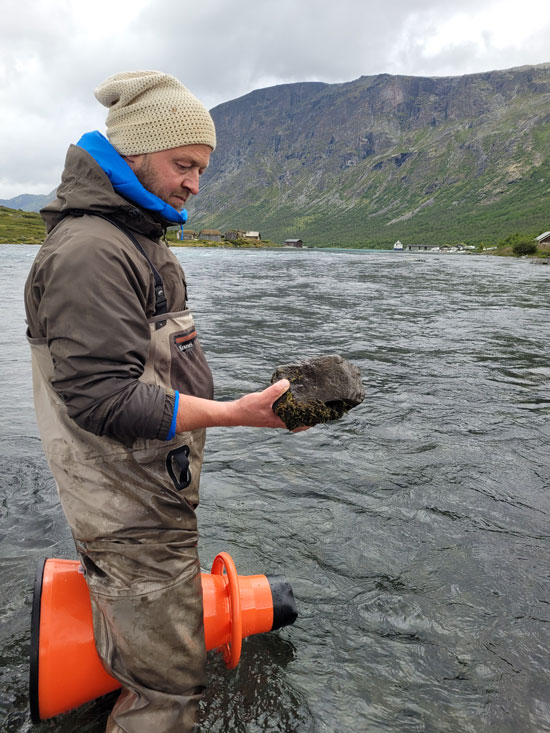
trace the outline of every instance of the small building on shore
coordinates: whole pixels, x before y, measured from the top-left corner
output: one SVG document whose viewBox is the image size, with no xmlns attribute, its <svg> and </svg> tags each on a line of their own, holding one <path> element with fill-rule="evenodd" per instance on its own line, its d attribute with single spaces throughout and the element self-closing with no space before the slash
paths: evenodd
<svg viewBox="0 0 550 733">
<path fill-rule="evenodd" d="M 232 240 L 236 240 L 240 239 L 245 238 L 246 232 L 245 230 L 229 230 L 224 233 L 224 239 L 228 241 Z"/>
<path fill-rule="evenodd" d="M 444 244 L 439 246 L 438 245 L 418 244 L 408 244 L 403 246 L 404 251 L 417 252 L 449 253 L 461 252 L 465 252 L 465 246 L 461 244 L 453 245 L 448 245 Z"/>
<path fill-rule="evenodd" d="M 175 234 L 177 240 L 192 240 L 197 239 L 198 234 L 196 231 L 188 229 L 184 229 L 180 226 L 171 226 L 167 228 L 167 231 Z"/>
<path fill-rule="evenodd" d="M 393 248 L 393 250 L 396 251 L 402 251 L 404 250 L 404 246 L 400 240 L 398 240 L 394 243 Z"/>
<path fill-rule="evenodd" d="M 284 241 L 284 246 L 298 248 L 302 248 L 303 246 L 303 241 L 300 239 L 288 239 Z"/>
<path fill-rule="evenodd" d="M 427 251 L 431 249 L 431 246 L 423 244 L 407 244 L 404 248 L 408 251 Z"/>
<path fill-rule="evenodd" d="M 261 240 L 261 236 L 260 232 L 256 231 L 247 231 L 244 236 L 247 240 L 248 239 L 259 241 Z"/>
<path fill-rule="evenodd" d="M 535 238 L 535 241 L 539 244 L 550 244 L 550 231 L 548 231 L 544 233 Z"/>
<path fill-rule="evenodd" d="M 218 230 L 209 229 L 205 229 L 200 231 L 199 235 L 199 239 L 209 241 L 222 241 L 222 233 Z"/>
</svg>

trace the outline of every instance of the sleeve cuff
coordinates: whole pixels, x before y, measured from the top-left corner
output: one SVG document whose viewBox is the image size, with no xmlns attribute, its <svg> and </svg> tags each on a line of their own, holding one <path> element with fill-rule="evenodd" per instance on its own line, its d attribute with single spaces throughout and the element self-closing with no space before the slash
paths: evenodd
<svg viewBox="0 0 550 733">
<path fill-rule="evenodd" d="M 179 391 L 174 391 L 174 406 L 172 418 L 169 431 L 167 436 L 165 440 L 168 441 L 172 440 L 174 438 L 176 431 L 176 425 L 177 417 L 179 402 Z"/>
</svg>

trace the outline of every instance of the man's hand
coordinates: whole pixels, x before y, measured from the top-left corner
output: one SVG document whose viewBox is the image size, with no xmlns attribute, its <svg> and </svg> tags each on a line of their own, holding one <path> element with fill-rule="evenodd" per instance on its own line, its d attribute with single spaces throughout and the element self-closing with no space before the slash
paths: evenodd
<svg viewBox="0 0 550 733">
<path fill-rule="evenodd" d="M 290 384 L 287 379 L 282 379 L 261 392 L 251 393 L 244 396 L 230 404 L 233 405 L 235 422 L 230 423 L 233 425 L 255 427 L 287 428 L 283 422 L 272 409 L 273 403 L 289 389 Z"/>
<path fill-rule="evenodd" d="M 290 384 L 287 379 L 282 379 L 260 392 L 250 393 L 232 402 L 219 402 L 181 394 L 176 422 L 176 432 L 179 433 L 199 428 L 211 427 L 238 426 L 276 428 L 286 428 L 285 424 L 273 411 L 272 406 L 275 401 L 289 389 Z"/>
</svg>

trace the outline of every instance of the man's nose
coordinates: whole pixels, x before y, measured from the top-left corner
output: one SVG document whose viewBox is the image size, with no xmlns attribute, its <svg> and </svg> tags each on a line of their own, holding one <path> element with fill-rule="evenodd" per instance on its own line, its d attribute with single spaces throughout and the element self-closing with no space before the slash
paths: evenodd
<svg viewBox="0 0 550 733">
<path fill-rule="evenodd" d="M 199 190 L 199 174 L 198 170 L 194 169 L 189 171 L 182 183 L 182 187 L 187 188 L 191 194 L 196 195 Z"/>
</svg>

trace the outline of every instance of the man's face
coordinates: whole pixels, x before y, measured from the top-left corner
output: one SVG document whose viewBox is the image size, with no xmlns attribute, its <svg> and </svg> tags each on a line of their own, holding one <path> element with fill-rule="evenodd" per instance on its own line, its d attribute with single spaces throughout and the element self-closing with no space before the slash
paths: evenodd
<svg viewBox="0 0 550 733">
<path fill-rule="evenodd" d="M 209 146 L 200 144 L 193 144 L 167 150 L 139 155 L 126 156 L 125 159 L 132 168 L 137 177 L 146 189 L 179 211 L 183 208 L 190 194 L 196 195 L 199 190 L 199 177 L 207 168 L 212 150 Z"/>
</svg>

